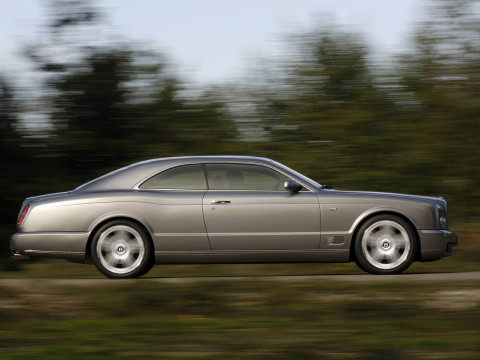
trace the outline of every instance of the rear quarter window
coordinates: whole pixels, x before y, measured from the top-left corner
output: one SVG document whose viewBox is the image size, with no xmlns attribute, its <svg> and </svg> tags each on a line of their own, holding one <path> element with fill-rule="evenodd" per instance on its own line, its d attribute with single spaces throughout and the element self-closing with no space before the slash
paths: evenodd
<svg viewBox="0 0 480 360">
<path fill-rule="evenodd" d="M 206 190 L 206 183 L 203 165 L 199 164 L 192 165 L 185 165 L 172 168 L 164 171 L 153 176 L 144 182 L 138 187 L 141 189 L 174 189 L 197 190 Z"/>
</svg>

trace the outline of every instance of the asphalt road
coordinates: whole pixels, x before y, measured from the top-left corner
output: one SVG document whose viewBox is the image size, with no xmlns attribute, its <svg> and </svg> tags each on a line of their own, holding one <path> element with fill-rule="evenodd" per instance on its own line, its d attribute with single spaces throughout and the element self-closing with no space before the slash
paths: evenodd
<svg viewBox="0 0 480 360">
<path fill-rule="evenodd" d="M 396 275 L 383 276 L 364 274 L 340 275 L 292 275 L 270 276 L 220 276 L 198 277 L 144 277 L 140 279 L 118 280 L 103 278 L 73 279 L 0 279 L 0 286 L 30 288 L 34 288 L 46 286 L 101 286 L 115 283 L 122 284 L 136 282 L 154 282 L 161 283 L 184 284 L 209 281 L 275 281 L 284 282 L 313 280 L 324 281 L 367 282 L 410 282 L 414 283 L 423 282 L 450 282 L 473 281 L 480 281 L 480 271 L 476 272 L 434 273 L 416 273 Z"/>
</svg>

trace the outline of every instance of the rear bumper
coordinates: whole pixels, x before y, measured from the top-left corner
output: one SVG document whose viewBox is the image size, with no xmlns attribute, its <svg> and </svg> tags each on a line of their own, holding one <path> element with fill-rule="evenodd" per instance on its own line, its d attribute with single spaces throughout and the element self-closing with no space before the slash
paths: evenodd
<svg viewBox="0 0 480 360">
<path fill-rule="evenodd" d="M 14 250 L 11 250 L 11 257 L 14 259 L 28 259 L 29 257 L 25 255 L 21 254 Z"/>
<path fill-rule="evenodd" d="M 13 259 L 36 258 L 59 258 L 77 260 L 85 259 L 85 252 L 89 236 L 88 232 L 42 232 L 38 233 L 18 233 L 11 236 L 10 244 Z"/>
<path fill-rule="evenodd" d="M 421 253 L 420 261 L 431 261 L 435 260 L 452 255 L 454 246 L 458 245 L 458 236 L 456 233 L 444 230 L 420 230 L 419 233 Z"/>
</svg>

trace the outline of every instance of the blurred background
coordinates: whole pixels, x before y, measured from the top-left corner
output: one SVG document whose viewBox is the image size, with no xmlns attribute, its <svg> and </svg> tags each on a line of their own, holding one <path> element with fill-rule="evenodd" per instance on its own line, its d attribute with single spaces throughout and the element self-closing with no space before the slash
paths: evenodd
<svg viewBox="0 0 480 360">
<path fill-rule="evenodd" d="M 121 166 L 145 159 L 179 155 L 234 154 L 264 156 L 280 161 L 324 184 L 340 189 L 375 190 L 441 196 L 448 201 L 452 223 L 476 224 L 480 205 L 480 2 L 471 0 L 405 1 L 402 5 L 372 0 L 361 4 L 353 1 L 260 1 L 252 2 L 194 1 L 164 2 L 146 1 L 132 2 L 92 0 L 21 1 L 0 3 L 3 15 L 9 17 L 1 38 L 6 51 L 0 58 L 0 149 L 1 167 L 0 222 L 2 265 L 13 266 L 8 259 L 8 237 L 15 232 L 15 223 L 22 201 L 28 196 L 68 190 Z"/>
<path fill-rule="evenodd" d="M 166 156 L 232 154 L 270 157 L 337 189 L 385 191 L 445 197 L 449 204 L 450 228 L 459 233 L 460 243 L 453 256 L 435 263 L 414 263 L 409 272 L 456 272 L 480 270 L 478 237 L 480 204 L 480 1 L 468 0 L 321 0 L 173 0 L 0 0 L 0 353 L 1 359 L 50 358 L 100 358 L 245 359 L 479 359 L 480 290 L 477 281 L 404 283 L 387 279 L 372 283 L 280 277 L 279 281 L 261 275 L 355 274 L 361 272 L 354 264 L 164 265 L 155 267 L 148 277 L 131 282 L 85 279 L 102 277 L 93 267 L 52 260 L 14 262 L 9 256 L 9 236 L 16 232 L 16 219 L 23 200 L 29 196 L 71 190 L 89 180 L 133 162 Z"/>
</svg>

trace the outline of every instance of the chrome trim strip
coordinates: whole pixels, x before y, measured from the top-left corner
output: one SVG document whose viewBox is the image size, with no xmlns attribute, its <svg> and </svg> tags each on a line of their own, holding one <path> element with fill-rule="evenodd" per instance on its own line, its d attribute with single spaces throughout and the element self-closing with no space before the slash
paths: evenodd
<svg viewBox="0 0 480 360">
<path fill-rule="evenodd" d="M 344 249 L 298 249 L 296 250 L 217 250 L 207 251 L 203 250 L 181 251 L 155 251 L 155 255 L 204 255 L 218 255 L 239 254 L 246 253 L 244 254 L 265 253 L 324 253 L 341 252 L 346 250 Z"/>
<path fill-rule="evenodd" d="M 259 233 L 255 232 L 216 233 L 210 233 L 204 232 L 206 233 L 154 233 L 154 237 L 182 237 L 197 236 L 195 237 L 202 236 L 235 236 L 304 236 L 321 235 L 325 233 L 320 232 L 263 232 Z M 336 232 L 331 233 L 336 234 L 342 235 L 344 233 Z"/>
<path fill-rule="evenodd" d="M 90 232 L 78 231 L 74 232 L 60 231 L 43 231 L 41 232 L 28 232 L 18 233 L 16 234 L 25 235 L 58 235 L 67 236 L 71 235 L 72 236 L 85 235 L 89 235 Z"/>
<path fill-rule="evenodd" d="M 345 235 L 349 235 L 353 232 L 349 231 L 326 231 L 319 233 L 322 235 L 336 235 L 340 236 Z"/>
<path fill-rule="evenodd" d="M 263 232 L 259 233 L 253 232 L 242 232 L 240 233 L 208 233 L 209 238 L 210 237 L 223 236 L 227 237 L 230 236 L 309 236 L 316 235 L 320 236 L 322 232 Z"/>
<path fill-rule="evenodd" d="M 207 235 L 206 231 L 201 233 L 154 233 L 153 235 L 156 237 L 190 237 L 188 236 L 196 237 L 200 236 L 204 237 L 208 236 Z"/>
<path fill-rule="evenodd" d="M 83 255 L 86 253 L 82 252 L 78 252 L 60 251 L 42 250 L 34 250 L 28 249 L 30 250 L 25 250 L 26 253 L 37 254 L 46 254 L 65 255 Z"/>
<path fill-rule="evenodd" d="M 15 259 L 27 259 L 30 258 L 26 255 L 21 254 L 15 251 L 12 251 L 12 258 Z"/>
<path fill-rule="evenodd" d="M 212 164 L 219 165 L 228 164 L 249 165 L 262 166 L 275 171 L 285 176 L 290 179 L 293 179 L 299 183 L 310 192 L 316 193 L 317 189 L 311 185 L 300 179 L 300 180 L 293 174 L 288 174 L 287 172 L 271 163 L 271 159 L 265 159 L 269 162 L 259 161 L 255 159 L 251 160 L 247 159 L 238 159 L 239 161 L 226 160 L 219 158 L 220 159 L 195 161 L 194 159 L 181 164 L 168 167 L 158 171 L 158 170 L 134 185 L 131 189 L 138 191 L 179 191 L 257 191 L 261 192 L 264 190 L 240 190 L 218 189 L 177 189 L 141 189 L 140 185 L 150 178 L 160 173 L 176 167 L 188 165 L 195 165 L 199 164 L 204 165 Z M 278 192 L 285 191 L 287 190 L 266 190 L 269 191 L 273 191 Z M 204 173 L 206 176 L 206 171 L 204 168 Z M 99 180 L 97 179 L 93 179 L 92 181 Z"/>
</svg>

